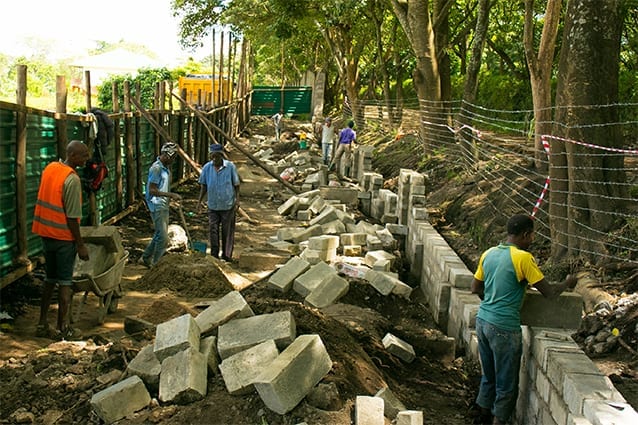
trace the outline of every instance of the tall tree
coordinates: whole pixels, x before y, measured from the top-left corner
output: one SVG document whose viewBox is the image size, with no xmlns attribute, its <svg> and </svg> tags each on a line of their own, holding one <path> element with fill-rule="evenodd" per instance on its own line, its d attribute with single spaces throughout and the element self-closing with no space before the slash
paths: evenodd
<svg viewBox="0 0 638 425">
<path fill-rule="evenodd" d="M 489 13 L 493 3 L 489 0 L 479 0 L 478 4 L 478 8 L 474 38 L 472 42 L 471 53 L 465 80 L 463 100 L 469 103 L 474 103 L 476 97 L 478 86 L 478 77 L 481 65 L 481 61 L 489 22 Z"/>
<path fill-rule="evenodd" d="M 534 130 L 535 164 L 537 169 L 541 170 L 546 169 L 542 160 L 545 153 L 542 146 L 541 135 L 549 133 L 551 126 L 552 111 L 551 80 L 553 68 L 553 62 L 562 6 L 562 0 L 547 0 L 543 27 L 537 54 L 535 51 L 534 43 L 535 33 L 535 21 L 537 16 L 534 6 L 535 0 L 525 0 L 525 10 L 524 43 L 531 83 L 535 126 Z"/>
<path fill-rule="evenodd" d="M 623 207 L 615 200 L 620 198 L 616 192 L 623 185 L 613 183 L 624 182 L 623 159 L 620 155 L 591 155 L 591 149 L 569 141 L 581 141 L 600 146 L 618 148 L 622 146 L 622 138 L 617 126 L 604 126 L 600 124 L 619 122 L 617 105 L 620 44 L 624 2 L 620 0 L 580 0 L 568 2 L 559 63 L 554 134 L 562 136 L 567 142 L 553 141 L 550 174 L 552 181 L 552 190 L 550 200 L 550 226 L 552 238 L 552 257 L 557 260 L 567 256 L 579 256 L 595 259 L 597 252 L 606 253 L 600 233 L 606 234 L 614 225 L 614 212 Z"/>
</svg>

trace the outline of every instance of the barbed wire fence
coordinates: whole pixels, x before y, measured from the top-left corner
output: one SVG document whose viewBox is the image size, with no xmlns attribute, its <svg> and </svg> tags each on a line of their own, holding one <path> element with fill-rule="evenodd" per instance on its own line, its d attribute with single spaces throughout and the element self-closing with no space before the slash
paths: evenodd
<svg viewBox="0 0 638 425">
<path fill-rule="evenodd" d="M 580 212 L 606 214 L 615 224 L 610 232 L 601 231 L 583 223 L 571 221 L 569 228 L 555 228 L 555 232 L 577 241 L 583 246 L 605 246 L 605 252 L 580 251 L 610 262 L 627 262 L 638 264 L 638 120 L 638 104 L 591 105 L 583 108 L 616 108 L 618 122 L 593 123 L 570 128 L 584 131 L 593 129 L 621 135 L 622 146 L 612 148 L 598 145 L 590 140 L 574 140 L 549 133 L 535 135 L 532 110 L 515 111 L 492 109 L 457 101 L 428 104 L 415 99 L 402 102 L 403 118 L 399 133 L 413 133 L 422 141 L 424 156 L 435 150 L 445 152 L 446 161 L 462 165 L 464 171 L 474 176 L 478 190 L 484 193 L 483 201 L 490 203 L 488 193 L 496 192 L 510 203 L 507 209 L 493 204 L 494 214 L 507 218 L 513 212 L 527 212 L 536 218 L 537 237 L 551 241 L 550 222 L 555 218 L 550 215 L 549 203 L 552 193 L 568 195 L 556 198 L 568 199 L 572 195 L 588 196 L 591 200 L 590 206 L 559 204 L 565 208 L 587 210 Z M 579 147 L 570 151 L 573 156 L 571 175 L 582 188 L 607 187 L 607 190 L 573 193 L 559 189 L 567 186 L 565 180 L 551 180 L 549 171 L 555 144 L 560 143 Z M 385 104 L 379 101 L 364 101 L 366 123 L 385 129 L 389 118 Z M 537 136 L 541 139 L 544 151 L 540 158 L 535 157 L 534 141 Z M 618 171 L 624 174 L 624 181 L 607 181 L 604 176 Z M 564 124 L 552 121 L 545 128 L 555 128 Z M 599 164 L 620 164 L 620 168 L 608 165 Z M 591 206 L 603 206 L 600 211 Z M 550 116 L 557 112 L 553 107 Z"/>
</svg>

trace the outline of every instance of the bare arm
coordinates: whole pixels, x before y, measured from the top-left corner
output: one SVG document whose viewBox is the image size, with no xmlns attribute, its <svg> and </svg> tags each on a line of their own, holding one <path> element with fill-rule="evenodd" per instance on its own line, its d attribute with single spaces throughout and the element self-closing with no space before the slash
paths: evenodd
<svg viewBox="0 0 638 425">
<path fill-rule="evenodd" d="M 73 236 L 75 242 L 77 246 L 77 251 L 79 258 L 86 261 L 89 257 L 88 249 L 84 243 L 81 234 L 80 227 L 78 219 L 74 218 L 67 218 L 67 225 Z"/>
<path fill-rule="evenodd" d="M 168 197 L 177 200 L 181 200 L 181 195 L 180 195 L 176 193 L 168 192 L 164 192 L 160 191 L 158 185 L 155 183 L 150 183 L 149 188 L 149 193 L 153 196 L 164 197 Z"/>
<path fill-rule="evenodd" d="M 545 298 L 556 298 L 563 292 L 567 289 L 572 289 L 576 286 L 577 282 L 577 278 L 569 274 L 564 281 L 560 283 L 556 284 L 550 284 L 545 278 L 533 285 L 534 288 L 538 289 Z"/>
</svg>

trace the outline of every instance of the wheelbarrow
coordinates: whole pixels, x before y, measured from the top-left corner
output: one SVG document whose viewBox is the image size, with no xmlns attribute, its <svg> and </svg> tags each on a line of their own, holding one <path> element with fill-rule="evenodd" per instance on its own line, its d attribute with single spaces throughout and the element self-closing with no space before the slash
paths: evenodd
<svg viewBox="0 0 638 425">
<path fill-rule="evenodd" d="M 99 302 L 97 319 L 99 324 L 103 324 L 107 313 L 113 313 L 117 311 L 119 299 L 122 295 L 122 290 L 120 284 L 123 271 L 129 255 L 128 251 L 124 251 L 120 259 L 115 262 L 115 264 L 105 271 L 96 276 L 81 276 L 73 278 L 73 293 L 84 292 L 82 299 L 77 308 L 71 315 L 73 322 L 78 322 L 83 307 L 86 303 L 90 291 L 98 297 Z"/>
</svg>

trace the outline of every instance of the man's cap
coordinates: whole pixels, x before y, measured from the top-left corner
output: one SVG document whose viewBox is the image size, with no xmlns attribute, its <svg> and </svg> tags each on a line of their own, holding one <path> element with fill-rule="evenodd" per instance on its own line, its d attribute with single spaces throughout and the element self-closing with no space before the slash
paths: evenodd
<svg viewBox="0 0 638 425">
<path fill-rule="evenodd" d="M 325 120 L 327 122 L 332 122 L 332 118 L 330 117 L 326 117 Z"/>
<path fill-rule="evenodd" d="M 161 154 L 165 154 L 171 158 L 177 153 L 177 146 L 174 142 L 169 142 L 164 144 L 161 148 Z"/>
<path fill-rule="evenodd" d="M 209 153 L 212 154 L 218 153 L 222 154 L 222 156 L 226 157 L 226 153 L 224 149 L 223 145 L 214 143 L 209 145 Z"/>
</svg>

